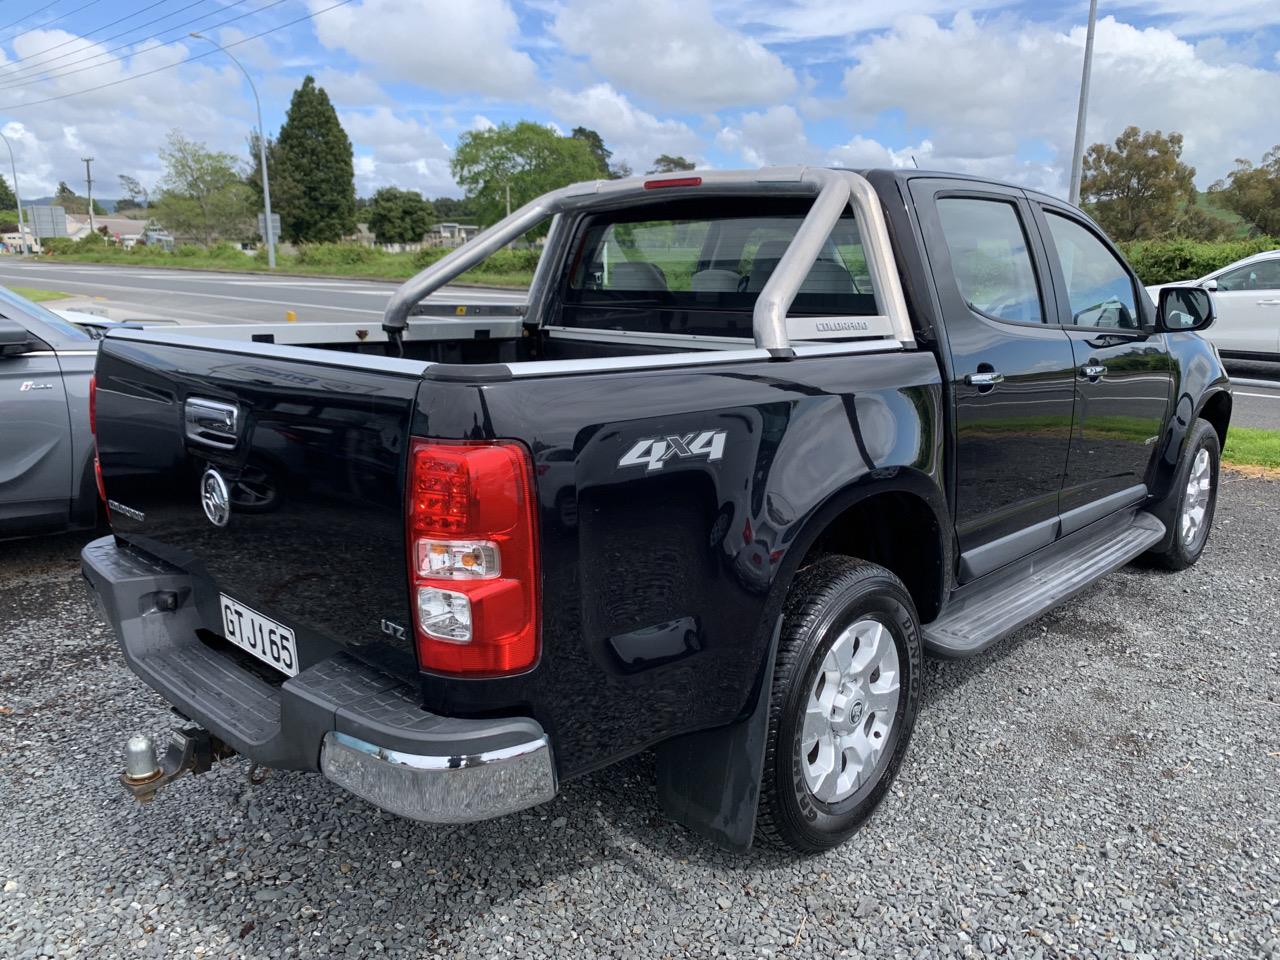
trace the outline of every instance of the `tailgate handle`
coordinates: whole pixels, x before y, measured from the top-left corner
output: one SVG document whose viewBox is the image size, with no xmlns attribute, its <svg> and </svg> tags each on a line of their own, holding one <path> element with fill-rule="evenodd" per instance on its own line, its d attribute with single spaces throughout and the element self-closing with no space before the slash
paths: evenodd
<svg viewBox="0 0 1280 960">
<path fill-rule="evenodd" d="M 196 442 L 223 449 L 235 448 L 238 438 L 239 412 L 237 405 L 197 398 L 187 398 L 184 407 L 185 433 L 187 438 Z"/>
</svg>

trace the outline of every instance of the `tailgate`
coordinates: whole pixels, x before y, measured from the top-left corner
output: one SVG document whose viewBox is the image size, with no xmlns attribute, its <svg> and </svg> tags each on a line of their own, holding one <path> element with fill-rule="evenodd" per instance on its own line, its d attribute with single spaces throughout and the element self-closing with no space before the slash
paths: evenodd
<svg viewBox="0 0 1280 960">
<path fill-rule="evenodd" d="M 406 361 L 255 345 L 194 346 L 161 334 L 156 342 L 111 337 L 103 342 L 97 366 L 96 419 L 100 460 L 113 528 L 119 537 L 194 574 L 199 608 L 213 643 L 221 635 L 224 595 L 295 632 L 301 669 L 345 647 L 397 667 L 413 666 L 404 536 L 402 477 L 412 409 L 423 365 Z M 210 473 L 216 474 L 229 494 L 224 502 Z"/>
</svg>

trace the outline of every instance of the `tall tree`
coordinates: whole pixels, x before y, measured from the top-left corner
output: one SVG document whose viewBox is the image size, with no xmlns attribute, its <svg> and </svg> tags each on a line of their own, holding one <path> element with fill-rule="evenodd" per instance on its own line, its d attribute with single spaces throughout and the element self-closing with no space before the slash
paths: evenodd
<svg viewBox="0 0 1280 960">
<path fill-rule="evenodd" d="M 352 146 L 325 91 L 308 75 L 293 95 L 288 112 L 268 161 L 273 191 L 279 186 L 282 235 L 291 242 L 332 242 L 355 231 L 355 196 Z"/>
<path fill-rule="evenodd" d="M 155 217 L 178 237 L 190 237 L 207 244 L 226 239 L 239 239 L 253 234 L 251 195 L 236 166 L 236 159 L 232 154 L 210 151 L 205 145 L 187 139 L 178 130 L 169 132 L 166 147 L 159 151 L 166 172 L 159 183 L 160 191 L 153 204 Z"/>
<path fill-rule="evenodd" d="M 138 183 L 137 177 L 131 177 L 126 173 L 121 173 L 120 178 L 120 187 L 124 192 L 124 203 L 116 205 L 116 211 L 121 206 L 143 207 L 147 206 L 147 188 Z"/>
<path fill-rule="evenodd" d="M 460 137 L 451 166 L 454 177 L 472 203 L 480 221 L 486 224 L 499 220 L 506 212 L 508 188 L 512 210 L 546 192 L 579 181 L 599 178 L 598 158 L 583 140 L 558 135 L 548 127 L 529 121 L 522 121 L 514 125 L 506 124 L 490 129 L 469 131 Z"/>
<path fill-rule="evenodd" d="M 1225 180 L 1218 181 L 1210 188 L 1219 204 L 1237 213 L 1265 235 L 1280 235 L 1280 145 L 1276 145 L 1264 155 L 1260 165 L 1255 167 L 1248 159 L 1237 159 L 1235 169 L 1230 172 Z"/>
<path fill-rule="evenodd" d="M 476 221 L 478 214 L 474 208 L 471 200 L 463 198 L 447 197 L 437 197 L 431 201 L 437 220 L 466 223 Z"/>
<path fill-rule="evenodd" d="M 697 164 L 681 156 L 674 156 L 663 154 L 654 159 L 652 168 L 647 173 L 667 173 L 694 170 Z"/>
<path fill-rule="evenodd" d="M 608 178 L 610 174 L 610 161 L 613 153 L 606 147 L 600 134 L 594 130 L 580 126 L 573 128 L 570 134 L 571 138 L 582 141 L 588 148 L 597 161 L 598 175 L 602 178 Z"/>
<path fill-rule="evenodd" d="M 62 206 L 68 214 L 87 215 L 89 208 L 89 203 L 87 197 L 78 195 L 65 181 L 60 181 L 54 199 L 54 204 Z M 105 210 L 96 199 L 93 204 L 95 214 L 105 214 Z"/>
<path fill-rule="evenodd" d="M 1166 136 L 1160 131 L 1143 131 L 1131 125 L 1110 145 L 1095 142 L 1084 156 L 1081 196 L 1090 213 L 1114 239 L 1122 241 L 1153 238 L 1176 233 L 1195 201 L 1194 168 L 1180 161 L 1183 139 L 1181 133 L 1173 132 Z"/>
<path fill-rule="evenodd" d="M 421 240 L 433 222 L 433 211 L 431 206 L 418 192 L 388 187 L 377 190 L 368 208 L 368 226 L 380 243 L 415 243 Z"/>
<path fill-rule="evenodd" d="M 17 210 L 17 199 L 6 178 L 0 174 L 0 210 Z"/>
</svg>

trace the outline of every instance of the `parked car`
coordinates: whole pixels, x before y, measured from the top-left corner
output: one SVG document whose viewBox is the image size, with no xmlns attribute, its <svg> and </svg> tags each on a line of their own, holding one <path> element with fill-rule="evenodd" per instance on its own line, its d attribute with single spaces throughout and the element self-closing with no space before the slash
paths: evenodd
<svg viewBox="0 0 1280 960">
<path fill-rule="evenodd" d="M 972 656 L 1139 555 L 1176 570 L 1194 565 L 1208 539 L 1233 399 L 1220 360 L 1197 333 L 1213 320 L 1203 288 L 1165 288 L 1156 309 L 1115 247 L 1081 211 L 1043 194 L 980 179 L 912 171 L 789 168 L 673 175 L 574 185 L 533 201 L 399 288 L 380 328 L 260 326 L 249 343 L 157 329 L 111 330 L 101 344 L 96 377 L 96 437 L 114 533 L 85 547 L 82 571 L 131 668 L 190 721 L 161 758 L 146 735 L 129 741 L 123 784 L 142 799 L 233 752 L 270 767 L 315 771 L 389 812 L 430 822 L 478 821 L 550 800 L 563 782 L 652 747 L 662 805 L 674 819 L 736 850 L 760 837 L 804 853 L 846 840 L 884 798 L 904 756 L 921 701 L 923 655 Z M 529 228 L 551 224 L 527 305 L 507 316 L 422 299 Z M 228 491 L 247 473 L 278 493 L 270 509 L 240 510 Z"/>
<path fill-rule="evenodd" d="M 93 441 L 89 429 L 88 403 L 90 383 L 98 345 L 82 327 L 0 286 L 0 539 L 94 526 L 99 520 L 100 509 L 93 468 Z"/>
<path fill-rule="evenodd" d="M 1271 250 L 1242 259 L 1189 283 L 1210 291 L 1217 320 L 1204 337 L 1217 346 L 1224 358 L 1280 361 L 1280 250 Z M 1146 288 L 1154 298 L 1163 286 L 1157 285 Z"/>
</svg>

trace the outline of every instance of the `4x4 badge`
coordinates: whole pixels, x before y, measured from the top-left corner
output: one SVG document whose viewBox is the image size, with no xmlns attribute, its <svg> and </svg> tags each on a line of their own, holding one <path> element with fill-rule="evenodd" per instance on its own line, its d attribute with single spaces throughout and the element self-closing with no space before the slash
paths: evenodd
<svg viewBox="0 0 1280 960">
<path fill-rule="evenodd" d="M 619 467 L 645 465 L 648 472 L 662 469 L 667 461 L 673 457 L 685 459 L 705 456 L 710 463 L 722 459 L 726 441 L 726 432 L 708 430 L 681 436 L 668 436 L 657 438 L 648 438 L 638 441 L 619 461 Z"/>
</svg>

